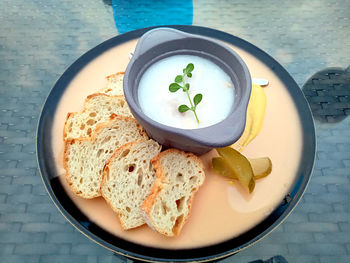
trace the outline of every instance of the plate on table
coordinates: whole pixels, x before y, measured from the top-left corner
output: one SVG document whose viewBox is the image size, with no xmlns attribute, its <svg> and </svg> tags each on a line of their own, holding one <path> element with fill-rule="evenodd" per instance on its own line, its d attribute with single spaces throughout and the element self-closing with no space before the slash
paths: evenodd
<svg viewBox="0 0 350 263">
<path fill-rule="evenodd" d="M 197 26 L 168 26 L 190 33 L 208 37 L 224 42 L 238 53 L 246 63 L 253 77 L 269 79 L 269 86 L 265 88 L 267 99 L 266 116 L 262 131 L 242 153 L 251 158 L 268 156 L 272 160 L 273 170 L 270 176 L 258 182 L 252 196 L 245 195 L 238 186 L 229 185 L 225 180 L 211 171 L 209 165 L 213 153 L 208 153 L 201 157 L 207 168 L 207 177 L 205 185 L 199 190 L 194 202 L 192 214 L 179 237 L 173 240 L 162 237 L 145 226 L 127 233 L 120 230 L 118 219 L 108 208 L 101 198 L 87 200 L 76 197 L 68 190 L 64 180 L 63 157 L 63 127 L 67 112 L 81 111 L 85 97 L 103 87 L 106 83 L 105 77 L 114 73 L 124 71 L 129 61 L 129 55 L 135 48 L 138 38 L 152 28 L 146 28 L 119 35 L 104 42 L 84 54 L 67 69 L 52 88 L 43 107 L 37 128 L 37 158 L 43 182 L 53 202 L 65 218 L 79 231 L 100 245 L 118 254 L 135 259 L 149 261 L 207 261 L 220 259 L 234 254 L 263 238 L 282 222 L 291 212 L 300 199 L 306 188 L 312 172 L 315 158 L 315 133 L 312 115 L 304 95 L 294 80 L 282 66 L 266 53 L 248 42 L 221 31 Z"/>
</svg>

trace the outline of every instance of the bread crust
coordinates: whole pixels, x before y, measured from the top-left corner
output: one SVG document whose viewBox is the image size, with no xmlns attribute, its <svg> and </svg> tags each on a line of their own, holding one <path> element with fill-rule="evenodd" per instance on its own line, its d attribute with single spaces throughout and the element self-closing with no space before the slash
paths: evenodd
<svg viewBox="0 0 350 263">
<path fill-rule="evenodd" d="M 125 96 L 123 95 L 109 95 L 105 93 L 97 92 L 98 93 L 94 93 L 87 96 L 84 103 L 84 108 L 83 113 L 85 109 L 85 103 L 86 105 L 87 101 L 97 96 L 104 96 L 114 98 L 124 98 L 125 100 Z"/>
<path fill-rule="evenodd" d="M 68 126 L 67 128 L 67 123 L 69 119 L 70 118 L 72 118 L 70 117 L 76 113 L 72 113 L 70 112 L 68 113 L 67 114 L 66 119 L 64 124 L 63 133 L 63 140 L 65 141 L 67 136 L 67 132 Z"/>
<path fill-rule="evenodd" d="M 63 166 L 66 172 L 65 175 L 67 181 L 69 186 L 75 194 L 81 197 L 88 199 L 90 199 L 101 196 L 100 190 L 99 193 L 92 196 L 87 196 L 82 193 L 73 186 L 73 184 L 69 170 L 68 164 L 69 146 L 76 143 L 84 141 L 89 141 L 94 142 L 95 138 L 99 131 L 100 130 L 106 127 L 110 126 L 113 121 L 117 119 L 127 121 L 131 121 L 136 123 L 137 125 L 139 134 L 146 139 L 147 141 L 148 137 L 146 133 L 138 122 L 134 119 L 130 117 L 120 116 L 121 115 L 112 114 L 109 121 L 108 122 L 104 122 L 97 125 L 90 138 L 84 137 L 82 137 L 74 139 L 68 139 L 65 141 L 64 148 L 64 153 Z"/>
<path fill-rule="evenodd" d="M 146 216 L 146 221 L 153 230 L 155 228 L 153 223 L 151 219 L 151 210 L 155 203 L 160 193 L 165 187 L 164 181 L 165 177 L 165 173 L 161 164 L 161 159 L 165 156 L 170 153 L 175 153 L 183 155 L 187 158 L 192 160 L 198 164 L 201 168 L 204 174 L 204 166 L 200 158 L 192 153 L 187 153 L 174 148 L 163 151 L 157 155 L 157 156 L 153 158 L 151 162 L 156 172 L 156 180 L 152 188 L 151 192 L 145 200 L 141 208 L 144 212 Z M 166 232 L 161 229 L 155 229 L 160 233 L 167 236 L 175 236 L 179 234 L 183 226 L 189 218 L 191 212 L 191 208 L 195 193 L 199 190 L 200 184 L 192 194 L 190 198 L 187 203 L 188 207 L 188 214 L 182 220 L 179 225 L 175 225 L 171 234 Z"/>
<path fill-rule="evenodd" d="M 105 77 L 108 81 L 109 79 L 119 75 L 123 75 L 126 73 L 124 72 L 119 72 L 112 74 Z"/>
</svg>

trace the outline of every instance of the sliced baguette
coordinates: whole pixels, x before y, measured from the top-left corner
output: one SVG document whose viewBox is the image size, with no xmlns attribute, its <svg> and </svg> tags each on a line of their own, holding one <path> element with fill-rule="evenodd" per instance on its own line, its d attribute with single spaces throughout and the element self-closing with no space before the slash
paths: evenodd
<svg viewBox="0 0 350 263">
<path fill-rule="evenodd" d="M 132 117 L 132 115 L 124 97 L 125 96 L 111 96 L 101 93 L 95 93 L 87 97 L 84 104 L 84 109 L 82 112 L 70 113 L 68 115 L 64 126 L 64 130 L 63 134 L 64 140 L 85 137 L 90 137 L 92 133 L 98 124 L 104 122 L 108 121 L 111 115 L 114 114 L 125 116 Z"/>
<path fill-rule="evenodd" d="M 143 203 L 142 208 L 146 217 L 146 221 L 149 226 L 160 233 L 169 236 L 178 235 L 189 216 L 194 196 L 198 189 L 203 183 L 205 178 L 204 167 L 200 159 L 192 153 L 187 153 L 174 149 L 170 149 L 161 153 L 152 160 L 152 163 L 156 172 L 156 180 L 153 186 L 151 193 Z"/>
<path fill-rule="evenodd" d="M 118 215 L 122 226 L 125 230 L 137 227 L 145 224 L 142 212 L 141 207 L 145 199 L 150 193 L 155 180 L 155 172 L 151 163 L 152 158 L 159 154 L 161 147 L 158 143 L 153 140 L 141 141 L 140 140 L 125 144 L 116 150 L 106 165 L 103 172 L 103 177 L 101 187 L 101 193 L 104 198 L 111 207 Z"/>
<path fill-rule="evenodd" d="M 111 156 L 115 149 L 128 142 L 140 139 L 148 139 L 146 134 L 138 123 L 133 118 L 115 115 L 112 115 L 110 121 L 98 125 L 90 138 L 68 139 L 65 144 L 64 159 L 64 167 L 66 171 L 66 178 L 73 191 L 78 195 L 85 198 L 92 198 L 100 196 L 100 187 L 102 178 L 102 174 L 104 166 Z"/>
<path fill-rule="evenodd" d="M 124 95 L 123 90 L 123 84 L 124 72 L 120 72 L 113 74 L 106 77 L 107 81 L 107 83 L 106 87 L 102 88 L 99 92 L 114 96 L 117 95 Z"/>
</svg>

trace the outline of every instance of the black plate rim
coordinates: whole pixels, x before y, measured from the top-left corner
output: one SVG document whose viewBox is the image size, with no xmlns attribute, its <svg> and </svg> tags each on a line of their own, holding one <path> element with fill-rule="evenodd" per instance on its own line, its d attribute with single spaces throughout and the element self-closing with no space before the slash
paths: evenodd
<svg viewBox="0 0 350 263">
<path fill-rule="evenodd" d="M 163 26 L 182 30 L 189 33 L 202 35 L 223 41 L 239 47 L 255 56 L 273 71 L 285 84 L 290 94 L 293 98 L 300 117 L 303 133 L 303 144 L 302 155 L 309 158 L 302 158 L 298 172 L 300 175 L 299 179 L 293 187 L 289 197 L 278 206 L 268 217 L 255 227 L 243 234 L 252 237 L 250 240 L 230 249 L 222 249 L 229 247 L 233 240 L 241 238 L 242 235 L 219 244 L 199 248 L 171 250 L 147 247 L 129 242 L 138 252 L 122 249 L 110 243 L 98 236 L 88 230 L 73 217 L 68 213 L 58 200 L 51 186 L 50 181 L 45 174 L 48 164 L 44 163 L 43 153 L 44 135 L 42 132 L 44 120 L 48 114 L 53 116 L 56 107 L 50 109 L 50 102 L 63 94 L 64 89 L 82 68 L 95 58 L 107 50 L 125 42 L 138 38 L 144 33 L 159 26 L 140 29 L 119 35 L 103 42 L 90 50 L 77 59 L 61 76 L 51 90 L 42 108 L 37 128 L 36 143 L 37 149 L 36 153 L 39 170 L 43 183 L 52 201 L 65 218 L 78 230 L 90 239 L 102 246 L 114 252 L 134 259 L 152 262 L 158 261 L 169 262 L 173 261 L 182 262 L 194 261 L 199 262 L 211 261 L 226 257 L 236 253 L 246 248 L 255 243 L 264 237 L 285 220 L 295 207 L 300 200 L 310 180 L 315 161 L 316 144 L 315 129 L 313 119 L 310 108 L 304 95 L 298 85 L 286 70 L 274 59 L 262 50 L 250 43 L 242 39 L 227 33 L 217 30 L 209 28 L 197 26 L 172 25 L 170 26 Z"/>
</svg>

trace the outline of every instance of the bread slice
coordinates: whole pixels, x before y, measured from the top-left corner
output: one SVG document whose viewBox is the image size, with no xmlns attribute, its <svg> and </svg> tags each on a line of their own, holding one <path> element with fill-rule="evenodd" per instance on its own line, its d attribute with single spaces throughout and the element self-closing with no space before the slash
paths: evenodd
<svg viewBox="0 0 350 263">
<path fill-rule="evenodd" d="M 123 88 L 123 84 L 124 72 L 119 72 L 114 74 L 113 74 L 106 77 L 107 81 L 107 86 L 102 89 L 99 92 L 114 96 L 119 95 L 124 95 Z"/>
<path fill-rule="evenodd" d="M 87 97 L 84 104 L 84 110 L 81 112 L 72 113 L 68 113 L 66 121 L 64 126 L 64 130 L 63 134 L 64 140 L 76 138 L 86 137 L 90 137 L 92 133 L 96 127 L 99 123 L 108 121 L 111 115 L 114 114 L 125 116 L 132 117 L 132 115 L 124 97 L 125 96 L 111 96 L 101 93 L 95 93 Z"/>
<path fill-rule="evenodd" d="M 158 143 L 151 139 L 146 141 L 136 141 L 125 144 L 116 150 L 106 165 L 103 172 L 103 177 L 101 187 L 101 193 L 107 202 L 118 215 L 122 226 L 125 230 L 137 227 L 145 224 L 141 208 L 141 206 L 146 198 L 150 193 L 155 180 L 155 172 L 151 163 L 152 158 L 159 154 L 161 147 Z"/>
<path fill-rule="evenodd" d="M 156 173 L 156 180 L 153 186 L 151 193 L 143 203 L 142 208 L 145 214 L 147 224 L 152 228 L 162 234 L 169 236 L 178 235 L 189 216 L 194 196 L 198 189 L 203 183 L 205 178 L 204 167 L 200 159 L 192 153 L 187 153 L 174 149 L 170 149 L 161 153 L 152 160 Z"/>
<path fill-rule="evenodd" d="M 100 188 L 103 169 L 106 163 L 112 155 L 115 149 L 128 142 L 140 139 L 148 139 L 146 134 L 134 118 L 119 116 L 113 114 L 109 122 L 99 124 L 93 132 L 91 138 L 68 139 L 65 144 L 64 159 L 64 167 L 66 171 L 66 178 L 73 191 L 78 195 L 85 198 L 92 198 L 100 196 Z"/>
</svg>

